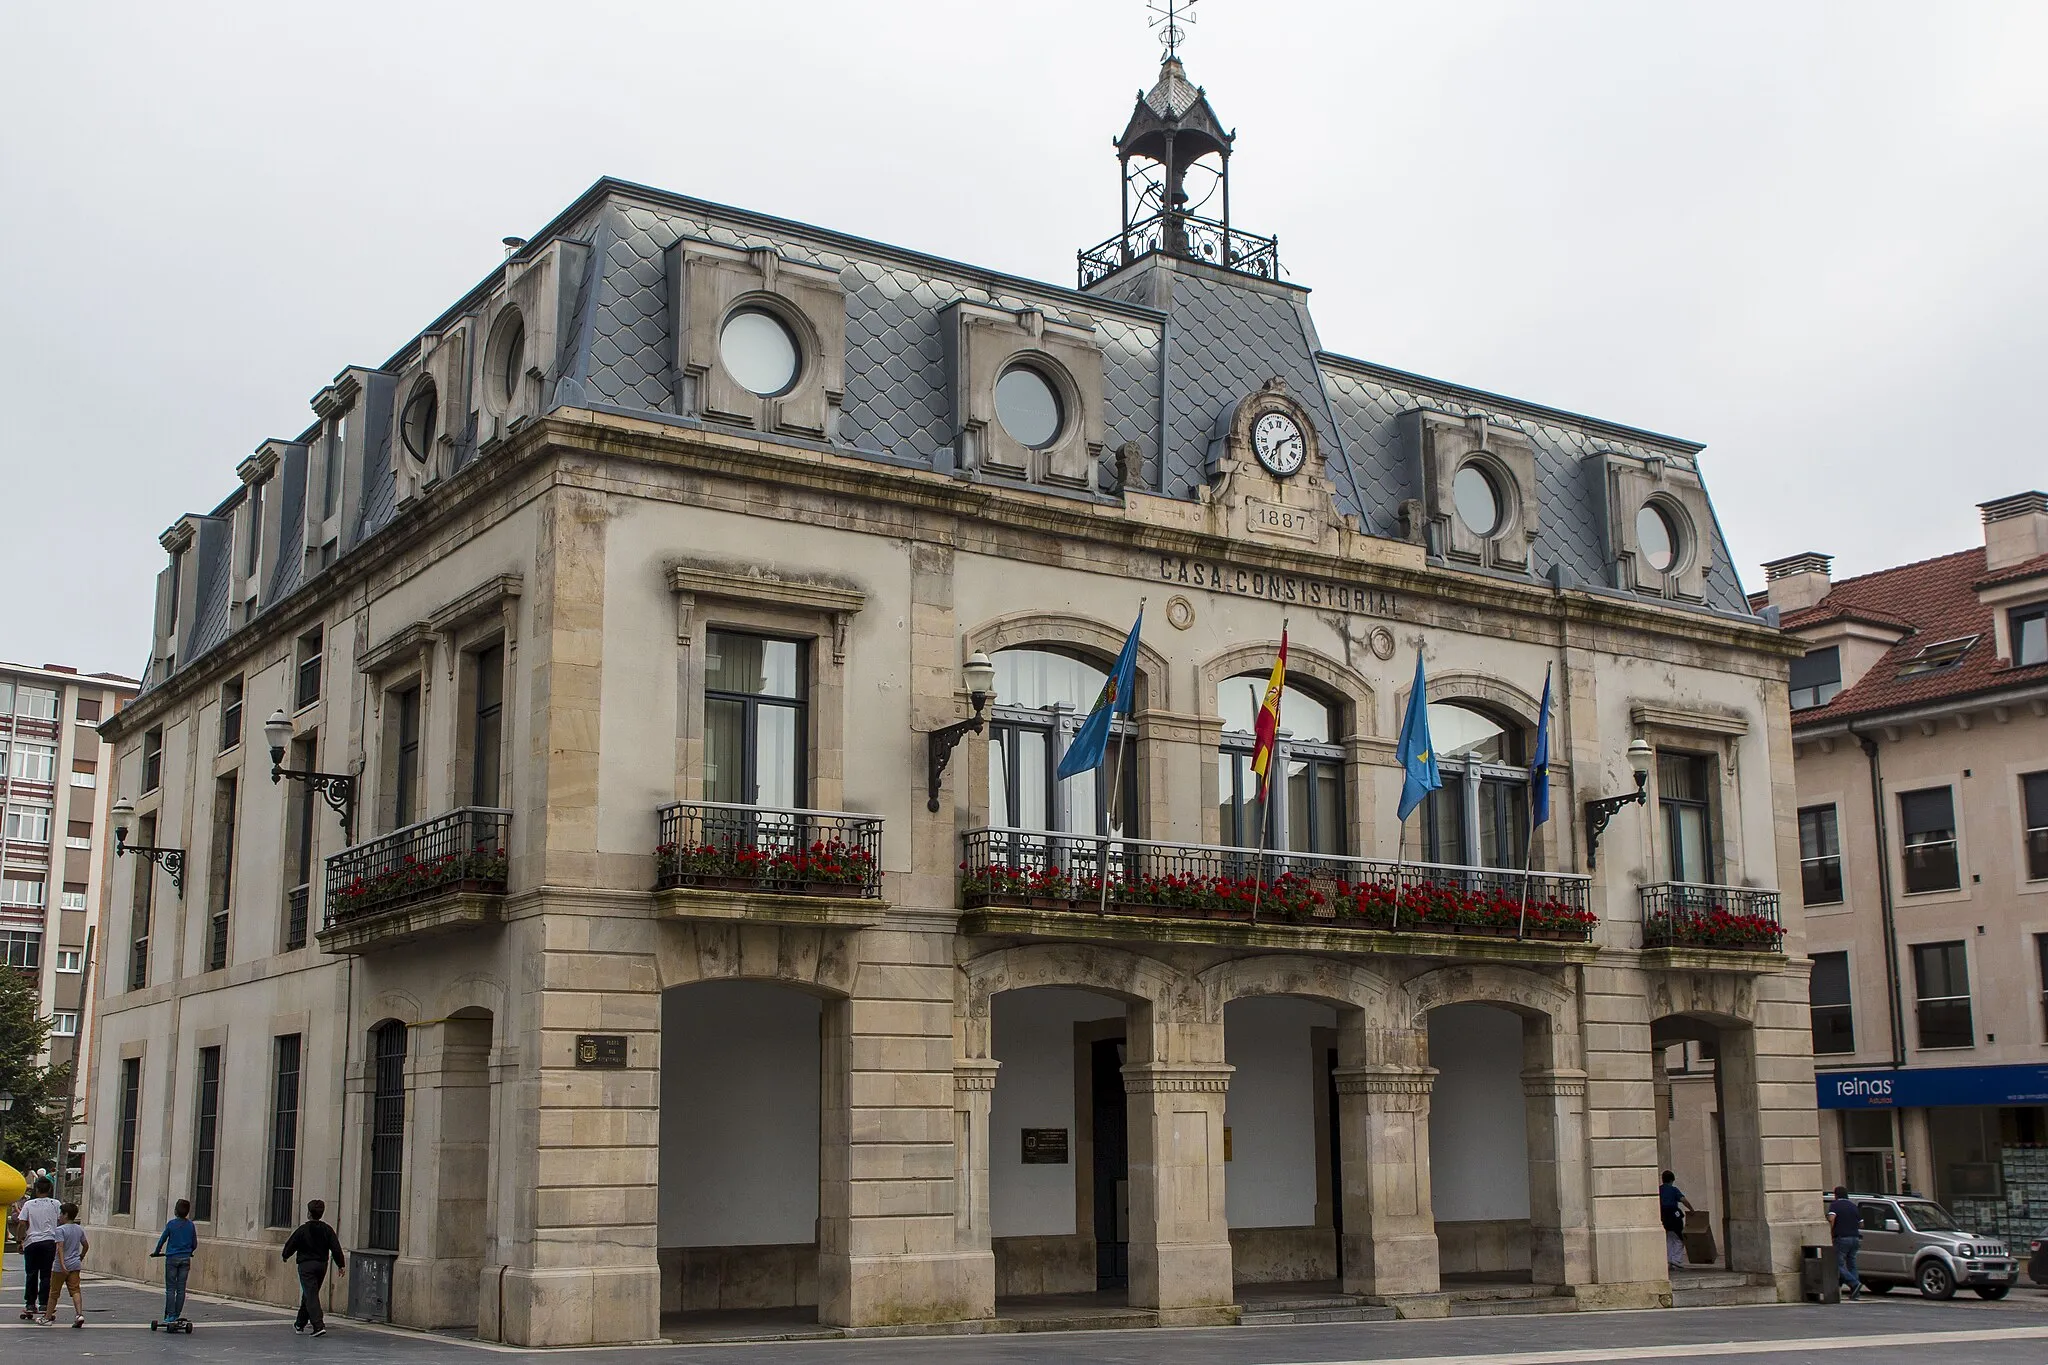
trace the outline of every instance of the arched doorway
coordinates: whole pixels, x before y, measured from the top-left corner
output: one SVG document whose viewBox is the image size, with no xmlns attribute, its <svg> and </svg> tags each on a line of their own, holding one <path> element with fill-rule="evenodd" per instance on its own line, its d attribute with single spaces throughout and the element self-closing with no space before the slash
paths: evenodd
<svg viewBox="0 0 2048 1365">
<path fill-rule="evenodd" d="M 1652 1075 L 1656 1103 L 1659 1170 L 1670 1170 L 1692 1209 L 1705 1214 L 1712 1245 L 1695 1233 L 1666 1248 L 1673 1274 L 1720 1269 L 1752 1275 L 1777 1274 L 1764 1190 L 1764 1150 L 1755 1029 L 1746 1020 L 1705 1010 L 1687 1010 L 1659 1016 L 1651 1021 Z"/>
<path fill-rule="evenodd" d="M 664 1335 L 674 1338 L 728 1332 L 742 1325 L 815 1324 L 821 1299 L 820 1232 L 836 1211 L 820 1205 L 827 1115 L 839 1111 L 828 1091 L 843 1084 L 843 1067 L 826 1065 L 826 1036 L 845 1004 L 772 980 L 711 980 L 672 987 L 663 991 L 657 1221 Z"/>
<path fill-rule="evenodd" d="M 1432 1197 L 1442 1284 L 1528 1283 L 1532 1278 L 1530 1150 L 1523 1081 L 1523 1018 L 1495 1004 L 1472 1002 L 1446 1005 L 1429 1012 L 1427 1059 L 1436 1072 L 1431 1099 L 1429 1143 Z"/>
<path fill-rule="evenodd" d="M 1234 1285 L 1242 1304 L 1338 1291 L 1343 1275 L 1343 1175 L 1335 1077 L 1338 1067 L 1339 1009 L 1322 1000 L 1283 995 L 1256 995 L 1230 1001 L 1224 1008 L 1225 1057 L 1232 1068 L 1224 1112 L 1226 1203 Z"/>
</svg>

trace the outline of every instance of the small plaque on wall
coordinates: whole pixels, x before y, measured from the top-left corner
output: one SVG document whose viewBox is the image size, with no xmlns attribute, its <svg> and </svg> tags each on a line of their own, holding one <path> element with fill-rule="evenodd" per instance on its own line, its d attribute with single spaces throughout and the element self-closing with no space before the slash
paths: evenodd
<svg viewBox="0 0 2048 1365">
<path fill-rule="evenodd" d="M 1022 1130 L 1022 1164 L 1067 1164 L 1069 1160 L 1069 1131 L 1064 1129 L 1038 1129 L 1028 1128 Z"/>
<path fill-rule="evenodd" d="M 624 1068 L 628 1066 L 628 1040 L 626 1035 L 578 1035 L 576 1041 L 576 1065 L 580 1068 Z"/>
</svg>

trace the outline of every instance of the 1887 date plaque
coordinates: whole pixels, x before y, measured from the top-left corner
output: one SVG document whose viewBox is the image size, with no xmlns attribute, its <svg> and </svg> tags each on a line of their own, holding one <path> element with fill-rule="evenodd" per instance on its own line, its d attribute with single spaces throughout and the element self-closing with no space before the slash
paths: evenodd
<svg viewBox="0 0 2048 1365">
<path fill-rule="evenodd" d="M 576 1065 L 580 1068 L 597 1068 L 620 1069 L 628 1066 L 628 1039 L 626 1035 L 578 1035 L 576 1041 Z"/>
</svg>

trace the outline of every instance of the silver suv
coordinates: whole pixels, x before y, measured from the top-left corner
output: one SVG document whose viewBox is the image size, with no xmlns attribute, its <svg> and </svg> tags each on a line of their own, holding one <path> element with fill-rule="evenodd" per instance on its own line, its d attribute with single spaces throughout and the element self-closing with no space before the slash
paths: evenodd
<svg viewBox="0 0 2048 1365">
<path fill-rule="evenodd" d="M 1962 1228 L 1943 1207 L 1925 1198 L 1853 1195 L 1861 1211 L 1861 1244 L 1857 1269 L 1867 1289 L 1882 1294 L 1897 1286 L 1916 1285 L 1925 1297 L 1944 1300 L 1951 1298 L 1959 1286 L 1967 1286 L 1984 1299 L 2002 1299 L 2017 1280 L 2019 1265 L 2001 1239 L 1981 1237 Z"/>
</svg>

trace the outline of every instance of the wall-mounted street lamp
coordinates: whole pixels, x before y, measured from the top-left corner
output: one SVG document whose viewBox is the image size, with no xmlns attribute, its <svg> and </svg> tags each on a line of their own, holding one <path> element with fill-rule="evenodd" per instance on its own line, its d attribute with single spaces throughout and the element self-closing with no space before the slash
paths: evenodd
<svg viewBox="0 0 2048 1365">
<path fill-rule="evenodd" d="M 973 709 L 972 717 L 928 733 L 928 810 L 935 813 L 940 809 L 940 789 L 943 774 L 957 745 L 968 733 L 980 733 L 985 726 L 984 709 L 995 695 L 995 669 L 987 654 L 977 651 L 969 657 L 962 669 L 963 678 Z"/>
<path fill-rule="evenodd" d="M 1588 848 L 1588 870 L 1595 868 L 1598 842 L 1601 834 L 1616 813 L 1630 804 L 1647 804 L 1646 782 L 1654 759 L 1654 751 L 1642 737 L 1636 737 L 1628 747 L 1626 754 L 1635 777 L 1635 790 L 1631 793 L 1588 801 L 1585 806 Z"/>
<path fill-rule="evenodd" d="M 185 851 L 178 848 L 132 845 L 126 842 L 134 824 L 135 808 L 125 797 L 114 802 L 110 812 L 116 841 L 115 855 L 132 854 L 156 864 L 169 876 L 178 895 L 182 898 Z"/>
<path fill-rule="evenodd" d="M 273 764 L 271 775 L 274 784 L 286 778 L 305 783 L 313 791 L 321 795 L 329 806 L 340 816 L 343 825 L 345 845 L 352 845 L 355 816 L 356 778 L 353 774 L 286 769 L 283 765 L 286 748 L 294 737 L 294 727 L 289 717 L 280 708 L 263 726 Z"/>
</svg>

